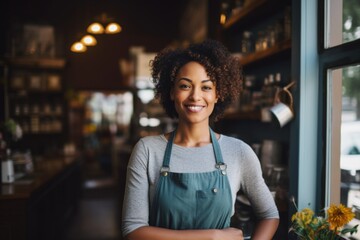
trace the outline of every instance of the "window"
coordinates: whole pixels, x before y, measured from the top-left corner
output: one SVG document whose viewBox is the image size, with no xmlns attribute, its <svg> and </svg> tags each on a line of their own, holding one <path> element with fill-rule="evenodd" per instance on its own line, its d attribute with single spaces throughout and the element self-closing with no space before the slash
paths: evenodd
<svg viewBox="0 0 360 240">
<path fill-rule="evenodd" d="M 332 47 L 356 40 L 356 39 L 360 39 L 360 0 L 327 0 L 324 7 L 326 11 L 326 24 L 325 47 L 327 48 Z"/>
<path fill-rule="evenodd" d="M 322 207 L 327 206 L 331 203 L 341 203 L 353 208 L 356 212 L 356 218 L 352 221 L 360 223 L 360 101 L 360 1 L 356 0 L 319 0 L 319 24 L 320 28 L 319 45 L 319 83 L 321 91 L 319 91 L 321 101 L 320 106 L 321 112 L 320 123 L 323 127 L 320 129 L 319 140 L 323 142 L 323 148 L 319 149 L 319 156 L 322 156 L 323 161 L 324 179 L 325 186 L 321 186 L 324 190 L 322 195 L 320 204 Z M 354 239 L 360 239 L 359 233 Z"/>
</svg>

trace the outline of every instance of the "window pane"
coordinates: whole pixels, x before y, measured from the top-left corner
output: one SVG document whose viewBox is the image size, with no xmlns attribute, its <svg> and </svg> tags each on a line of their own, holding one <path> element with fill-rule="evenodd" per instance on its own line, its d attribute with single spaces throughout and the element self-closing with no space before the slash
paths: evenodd
<svg viewBox="0 0 360 240">
<path fill-rule="evenodd" d="M 332 120 L 327 122 L 332 126 L 329 129 L 331 138 L 327 145 L 329 150 L 329 156 L 331 168 L 329 182 L 334 181 L 334 175 L 335 179 L 338 174 L 340 165 L 340 184 L 330 183 L 330 186 L 340 186 L 340 191 L 334 190 L 330 190 L 331 194 L 335 193 L 340 195 L 340 202 L 347 206 L 352 208 L 356 213 L 356 218 L 349 224 L 354 225 L 360 223 L 360 64 L 353 66 L 349 66 L 338 69 L 329 70 L 329 77 L 330 81 L 328 85 L 330 86 L 328 104 L 328 111 L 331 115 L 327 116 Z M 336 201 L 339 197 L 332 196 L 330 202 Z M 360 239 L 360 233 L 357 233 L 354 239 Z"/>
<path fill-rule="evenodd" d="M 360 38 L 360 0 L 326 0 L 325 15 L 326 25 L 325 32 L 325 48 L 331 47 L 355 40 Z"/>
</svg>

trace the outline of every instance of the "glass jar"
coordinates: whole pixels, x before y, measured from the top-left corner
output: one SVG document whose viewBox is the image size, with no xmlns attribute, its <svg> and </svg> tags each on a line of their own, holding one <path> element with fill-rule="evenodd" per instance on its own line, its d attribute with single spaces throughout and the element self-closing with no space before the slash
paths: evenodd
<svg viewBox="0 0 360 240">
<path fill-rule="evenodd" d="M 249 53 L 253 52 L 253 45 L 251 37 L 252 37 L 252 33 L 249 31 L 244 31 L 243 34 L 241 45 L 241 52 L 245 55 L 249 54 Z"/>
</svg>

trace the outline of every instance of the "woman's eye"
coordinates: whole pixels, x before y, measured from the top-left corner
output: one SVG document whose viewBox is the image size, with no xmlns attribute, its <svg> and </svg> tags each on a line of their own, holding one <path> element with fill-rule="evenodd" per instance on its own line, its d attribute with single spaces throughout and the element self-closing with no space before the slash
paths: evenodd
<svg viewBox="0 0 360 240">
<path fill-rule="evenodd" d="M 184 84 L 182 84 L 178 87 L 181 89 L 189 89 L 190 87 L 191 86 Z"/>
<path fill-rule="evenodd" d="M 203 90 L 209 91 L 207 90 L 212 90 L 212 87 L 208 86 L 203 86 Z"/>
</svg>

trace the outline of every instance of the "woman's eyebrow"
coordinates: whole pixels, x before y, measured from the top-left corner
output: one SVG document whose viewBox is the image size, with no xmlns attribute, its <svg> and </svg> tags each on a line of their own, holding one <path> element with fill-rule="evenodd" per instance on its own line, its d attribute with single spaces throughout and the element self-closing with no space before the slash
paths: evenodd
<svg viewBox="0 0 360 240">
<path fill-rule="evenodd" d="M 190 82 L 192 82 L 192 80 L 188 78 L 184 77 L 182 77 L 178 79 L 178 81 L 183 80 Z M 209 79 L 206 79 L 201 81 L 202 83 L 209 82 L 213 82 L 213 81 Z"/>
</svg>

